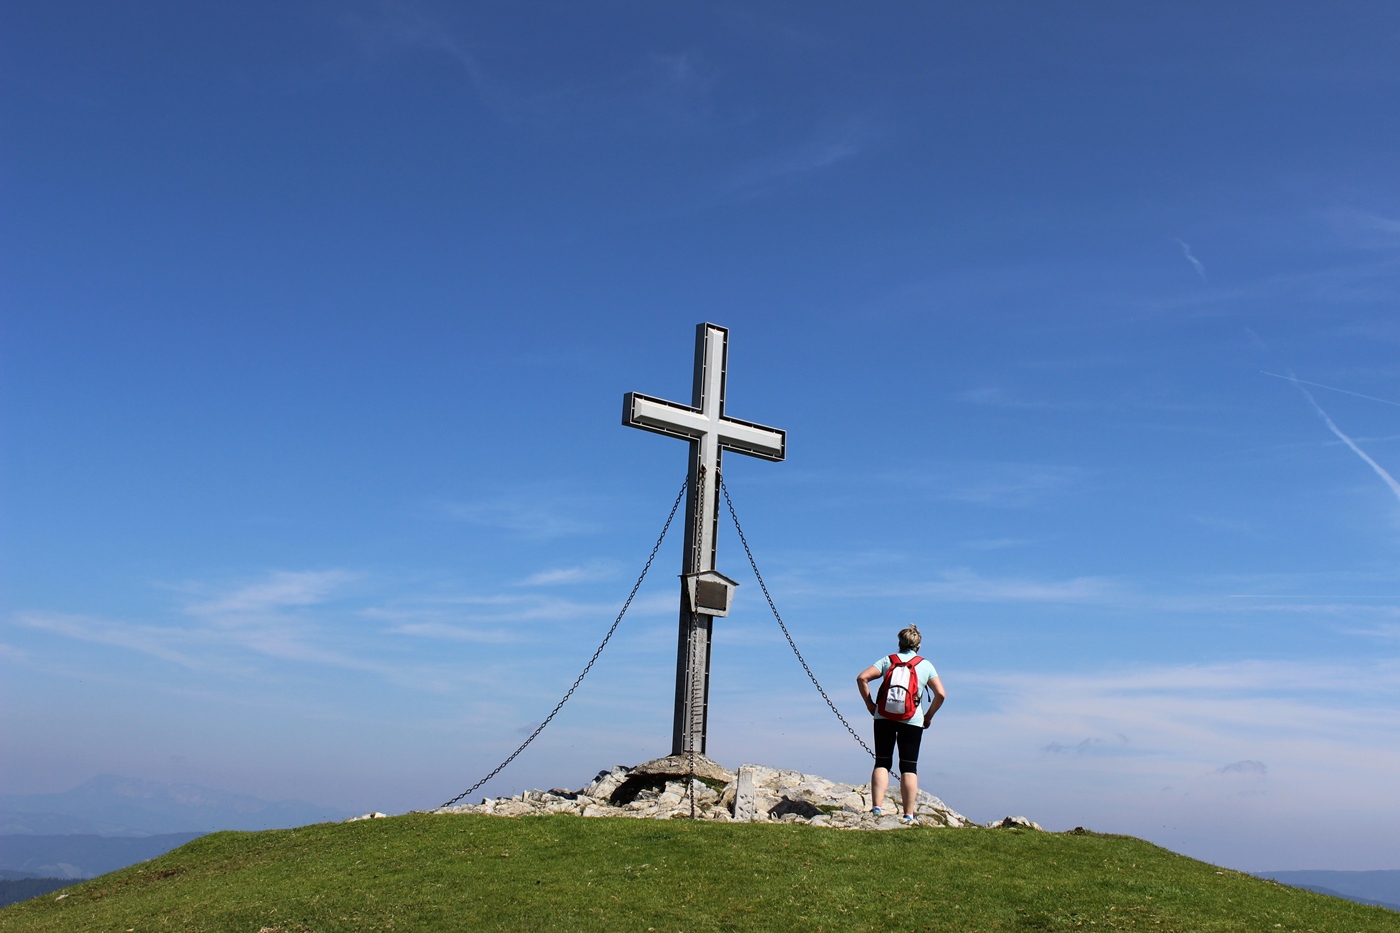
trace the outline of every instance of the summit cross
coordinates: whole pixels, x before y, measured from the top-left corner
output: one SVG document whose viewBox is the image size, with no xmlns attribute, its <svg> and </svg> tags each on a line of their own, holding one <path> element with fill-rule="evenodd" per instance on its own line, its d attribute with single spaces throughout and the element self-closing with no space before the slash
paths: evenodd
<svg viewBox="0 0 1400 933">
<path fill-rule="evenodd" d="M 622 424 L 686 440 L 691 444 L 686 499 L 686 539 L 683 553 L 672 755 L 705 754 L 713 615 L 692 610 L 686 587 L 686 576 L 715 569 L 721 454 L 727 450 L 777 462 L 785 458 L 785 431 L 725 416 L 725 395 L 728 329 L 709 323 L 697 325 L 692 401 L 689 406 L 633 392 L 625 394 Z"/>
</svg>

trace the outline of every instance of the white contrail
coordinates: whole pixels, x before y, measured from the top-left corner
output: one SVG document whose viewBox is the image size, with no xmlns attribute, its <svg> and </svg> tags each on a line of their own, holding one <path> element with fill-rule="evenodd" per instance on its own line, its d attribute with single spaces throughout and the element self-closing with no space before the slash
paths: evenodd
<svg viewBox="0 0 1400 933">
<path fill-rule="evenodd" d="M 1208 281 L 1203 263 L 1195 257 L 1189 244 L 1179 238 L 1175 240 L 1181 247 L 1185 258 L 1191 263 L 1197 273 L 1203 281 Z"/>
<path fill-rule="evenodd" d="M 1368 395 L 1341 388 L 1299 379 L 1294 376 L 1276 374 L 1268 371 L 1260 371 L 1266 375 L 1299 384 L 1312 386 L 1390 405 L 1400 407 L 1400 402 Z"/>
<path fill-rule="evenodd" d="M 1308 400 L 1330 430 L 1364 461 L 1370 466 L 1373 470 L 1387 485 L 1399 501 L 1400 499 L 1400 484 L 1381 466 L 1367 454 L 1348 436 L 1340 430 L 1298 378 L 1291 375 L 1287 377 Z"/>
</svg>

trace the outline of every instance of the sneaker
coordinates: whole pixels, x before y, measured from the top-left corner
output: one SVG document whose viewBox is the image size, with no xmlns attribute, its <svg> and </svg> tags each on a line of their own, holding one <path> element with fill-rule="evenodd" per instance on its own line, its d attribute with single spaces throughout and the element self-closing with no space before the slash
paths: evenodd
<svg viewBox="0 0 1400 933">
<path fill-rule="evenodd" d="M 883 810 L 879 807 L 872 807 L 871 814 L 874 816 L 879 816 L 883 815 Z"/>
<path fill-rule="evenodd" d="M 900 817 L 900 822 L 908 826 L 916 826 L 921 825 L 920 822 L 915 814 L 905 814 Z"/>
</svg>

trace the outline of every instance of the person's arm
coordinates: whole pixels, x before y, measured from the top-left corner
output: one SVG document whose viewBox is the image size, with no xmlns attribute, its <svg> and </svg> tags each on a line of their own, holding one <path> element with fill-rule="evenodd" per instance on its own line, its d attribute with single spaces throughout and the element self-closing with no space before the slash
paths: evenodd
<svg viewBox="0 0 1400 933">
<path fill-rule="evenodd" d="M 872 715 L 876 714 L 876 704 L 871 695 L 869 686 L 870 682 L 881 677 L 882 673 L 877 666 L 873 665 L 860 673 L 856 678 L 859 691 L 868 711 Z"/>
<path fill-rule="evenodd" d="M 936 674 L 928 680 L 927 685 L 933 693 L 933 697 L 925 714 L 923 724 L 925 728 L 929 726 L 934 715 L 946 699 L 946 691 L 939 678 Z"/>
</svg>

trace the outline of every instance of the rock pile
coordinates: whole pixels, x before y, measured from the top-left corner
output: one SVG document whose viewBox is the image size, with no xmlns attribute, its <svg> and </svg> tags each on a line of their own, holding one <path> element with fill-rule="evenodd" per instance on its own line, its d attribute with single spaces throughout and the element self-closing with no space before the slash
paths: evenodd
<svg viewBox="0 0 1400 933">
<path fill-rule="evenodd" d="M 902 810 L 898 787 L 890 787 L 883 816 L 872 815 L 869 785 L 850 785 L 795 771 L 750 764 L 742 765 L 736 774 L 699 755 L 693 763 L 683 756 L 672 756 L 632 767 L 618 766 L 600 773 L 582 790 L 527 791 L 519 795 L 433 810 L 434 813 L 472 813 L 511 816 L 569 813 L 586 817 L 691 818 L 719 821 L 771 821 L 794 822 L 848 829 L 894 829 L 902 826 L 897 816 Z M 916 810 L 923 826 L 971 827 L 976 825 L 932 795 L 920 790 Z M 1022 818 L 1009 818 L 988 825 L 1011 825 L 1039 827 Z"/>
</svg>

